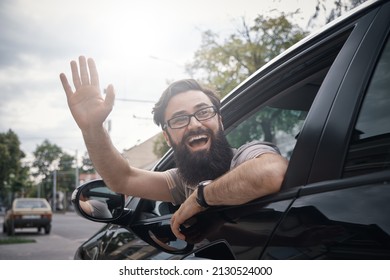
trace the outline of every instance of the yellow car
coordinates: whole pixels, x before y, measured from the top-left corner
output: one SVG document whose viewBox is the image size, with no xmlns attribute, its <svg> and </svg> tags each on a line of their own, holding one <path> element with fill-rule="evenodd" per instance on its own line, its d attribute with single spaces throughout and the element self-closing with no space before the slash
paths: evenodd
<svg viewBox="0 0 390 280">
<path fill-rule="evenodd" d="M 4 219 L 3 228 L 3 232 L 9 235 L 14 235 L 16 228 L 32 228 L 36 227 L 39 233 L 44 228 L 45 234 L 49 234 L 51 229 L 52 214 L 52 210 L 50 205 L 46 199 L 40 198 L 17 198 L 13 201 L 11 209 L 7 211 Z"/>
</svg>

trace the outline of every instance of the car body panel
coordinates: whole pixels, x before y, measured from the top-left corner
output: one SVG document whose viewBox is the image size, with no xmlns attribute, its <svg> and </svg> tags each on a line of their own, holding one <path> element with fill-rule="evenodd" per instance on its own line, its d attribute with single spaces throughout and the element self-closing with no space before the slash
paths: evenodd
<svg viewBox="0 0 390 280">
<path fill-rule="evenodd" d="M 390 213 L 390 187 L 388 183 L 390 172 L 386 172 L 353 178 L 309 185 L 302 188 L 300 194 L 284 217 L 262 258 L 267 259 L 390 259 L 390 220 L 385 213 Z M 282 238 L 284 243 L 280 242 Z"/>
</svg>

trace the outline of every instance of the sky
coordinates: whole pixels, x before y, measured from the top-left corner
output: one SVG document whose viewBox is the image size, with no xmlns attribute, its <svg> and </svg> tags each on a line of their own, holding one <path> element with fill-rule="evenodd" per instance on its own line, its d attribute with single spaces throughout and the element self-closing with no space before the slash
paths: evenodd
<svg viewBox="0 0 390 280">
<path fill-rule="evenodd" d="M 32 152 L 46 139 L 62 148 L 66 152 L 72 155 L 83 155 L 86 150 L 81 134 L 68 109 L 65 95 L 58 76 L 62 71 L 71 79 L 69 61 L 75 60 L 81 55 L 94 58 L 98 68 L 102 90 L 110 83 L 114 84 L 117 99 L 113 110 L 108 119 L 111 124 L 110 133 L 113 143 L 119 151 L 133 147 L 161 131 L 153 122 L 151 112 L 154 104 L 170 81 L 189 77 L 184 72 L 184 65 L 192 60 L 195 52 L 200 47 L 202 31 L 211 30 L 222 35 L 234 33 L 242 17 L 251 23 L 258 14 L 270 15 L 284 11 L 285 13 L 300 9 L 300 13 L 296 18 L 298 24 L 305 25 L 314 11 L 314 0 L 155 0 L 0 0 L 0 133 L 4 133 L 11 129 L 17 134 L 21 142 L 21 148 L 31 159 Z"/>
</svg>

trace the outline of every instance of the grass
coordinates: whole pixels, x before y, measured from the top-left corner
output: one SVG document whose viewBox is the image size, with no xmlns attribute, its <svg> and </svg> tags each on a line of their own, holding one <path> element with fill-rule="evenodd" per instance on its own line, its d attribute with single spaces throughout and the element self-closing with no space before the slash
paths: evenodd
<svg viewBox="0 0 390 280">
<path fill-rule="evenodd" d="M 29 239 L 17 237 L 9 237 L 5 238 L 0 238 L 0 245 L 14 244 L 25 243 L 33 243 L 37 242 L 33 239 Z"/>
</svg>

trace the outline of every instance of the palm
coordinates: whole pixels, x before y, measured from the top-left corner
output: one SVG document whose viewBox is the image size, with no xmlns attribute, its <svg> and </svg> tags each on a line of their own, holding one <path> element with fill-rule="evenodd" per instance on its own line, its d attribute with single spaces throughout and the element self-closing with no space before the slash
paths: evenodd
<svg viewBox="0 0 390 280">
<path fill-rule="evenodd" d="M 105 101 L 101 95 L 99 89 L 93 86 L 83 86 L 76 91 L 68 100 L 68 104 L 72 113 L 72 114 L 80 128 L 87 128 L 90 126 L 98 125 L 102 124 L 107 117 L 111 110 L 111 108 L 107 108 Z"/>
<path fill-rule="evenodd" d="M 104 121 L 112 109 L 114 98 L 114 92 L 112 86 L 109 87 L 107 91 L 107 95 L 106 99 L 103 98 L 100 91 L 98 75 L 94 61 L 92 59 L 88 60 L 89 73 L 87 69 L 87 62 L 84 57 L 80 57 L 79 61 L 80 67 L 80 76 L 76 62 L 72 61 L 71 66 L 74 86 L 76 90 L 73 91 L 65 75 L 61 74 L 60 78 L 63 86 L 66 93 L 69 107 L 76 122 L 81 129 L 87 129 L 91 127 L 101 126 Z"/>
</svg>

